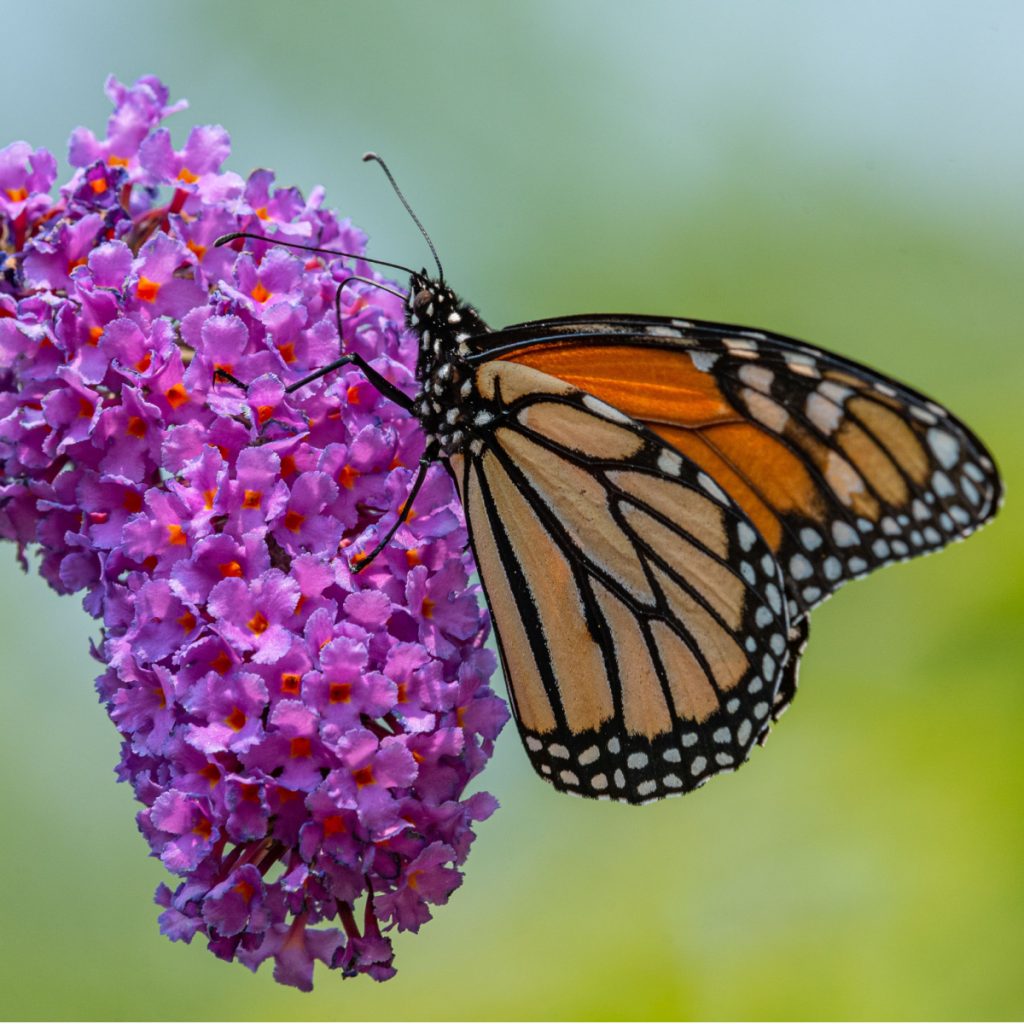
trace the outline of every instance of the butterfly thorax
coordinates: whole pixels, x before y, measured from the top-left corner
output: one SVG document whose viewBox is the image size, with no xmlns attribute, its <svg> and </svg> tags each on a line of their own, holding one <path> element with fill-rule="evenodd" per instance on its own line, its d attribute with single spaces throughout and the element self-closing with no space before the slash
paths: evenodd
<svg viewBox="0 0 1024 1024">
<path fill-rule="evenodd" d="M 468 402 L 474 391 L 474 370 L 469 361 L 469 339 L 490 330 L 471 306 L 463 302 L 443 283 L 429 278 L 424 274 L 412 274 L 406 308 L 407 327 L 418 335 L 420 344 L 416 375 L 420 385 L 413 409 L 422 424 L 429 443 L 436 441 L 447 454 L 454 454 L 462 450 L 470 439 L 472 419 L 476 411 Z"/>
</svg>

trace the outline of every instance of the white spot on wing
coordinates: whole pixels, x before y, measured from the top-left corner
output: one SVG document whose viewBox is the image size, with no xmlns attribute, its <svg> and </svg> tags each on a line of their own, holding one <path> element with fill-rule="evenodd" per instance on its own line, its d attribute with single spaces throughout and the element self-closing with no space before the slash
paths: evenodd
<svg viewBox="0 0 1024 1024">
<path fill-rule="evenodd" d="M 748 364 L 741 367 L 738 373 L 739 379 L 745 384 L 757 390 L 765 392 L 769 391 L 774 377 L 772 371 L 765 367 L 753 364 Z"/>
<path fill-rule="evenodd" d="M 658 456 L 657 465 L 660 470 L 668 475 L 674 476 L 678 476 L 682 470 L 683 460 L 679 453 L 667 448 L 663 448 Z"/>
<path fill-rule="evenodd" d="M 959 457 L 959 444 L 955 437 L 947 432 L 937 428 L 931 428 L 927 433 L 928 443 L 937 460 L 944 468 L 949 469 L 955 465 Z"/>
<path fill-rule="evenodd" d="M 781 433 L 789 419 L 789 415 L 785 408 L 761 392 L 745 386 L 741 391 L 741 395 L 748 409 L 753 417 L 774 432 Z"/>
<path fill-rule="evenodd" d="M 843 503 L 851 505 L 852 494 L 864 491 L 864 484 L 862 479 L 847 461 L 834 452 L 830 452 L 825 467 L 825 473 L 826 481 Z"/>
<path fill-rule="evenodd" d="M 630 417 L 623 413 L 621 411 L 589 394 L 583 394 L 583 403 L 588 409 L 601 417 L 618 423 L 629 424 L 633 422 Z"/>
<path fill-rule="evenodd" d="M 784 356 L 787 364 L 791 370 L 796 370 L 797 367 L 803 367 L 809 369 L 816 369 L 817 365 L 817 360 L 811 355 L 798 352 L 789 352 Z"/>
<path fill-rule="evenodd" d="M 756 541 L 757 536 L 754 530 L 745 522 L 740 522 L 737 527 L 737 536 L 741 549 L 746 552 L 750 550 Z"/>
<path fill-rule="evenodd" d="M 961 506 L 957 505 L 950 507 L 944 521 L 942 521 L 943 528 L 948 531 L 952 531 L 954 522 L 962 526 L 966 526 L 970 521 L 970 517 Z"/>
<path fill-rule="evenodd" d="M 809 551 L 813 551 L 820 547 L 822 540 L 821 536 L 814 530 L 809 527 L 804 527 L 800 532 L 800 537 L 802 545 Z"/>
<path fill-rule="evenodd" d="M 703 489 L 722 503 L 728 505 L 729 503 L 729 498 L 713 479 L 703 472 L 698 472 L 698 481 Z"/>
<path fill-rule="evenodd" d="M 807 397 L 805 408 L 806 414 L 811 423 L 823 434 L 829 435 L 835 431 L 842 419 L 842 408 L 816 391 L 812 391 Z"/>
<path fill-rule="evenodd" d="M 793 578 L 797 580 L 806 579 L 813 575 L 813 568 L 809 560 L 804 555 L 796 554 L 790 560 L 790 573 Z"/>
<path fill-rule="evenodd" d="M 832 525 L 832 535 L 837 545 L 841 547 L 847 547 L 856 545 L 859 541 L 859 537 L 856 531 L 849 524 L 844 521 L 835 521 Z"/>
<path fill-rule="evenodd" d="M 758 347 L 755 341 L 746 337 L 741 338 L 727 338 L 723 339 L 724 344 L 733 354 L 752 356 L 758 352 Z"/>
<path fill-rule="evenodd" d="M 834 381 L 825 380 L 818 386 L 817 391 L 827 398 L 838 404 L 842 404 L 852 393 L 850 389 Z"/>
<path fill-rule="evenodd" d="M 694 366 L 698 371 L 705 372 L 709 372 L 719 357 L 719 353 L 702 351 L 690 351 L 689 355 Z"/>
<path fill-rule="evenodd" d="M 951 497 L 956 493 L 952 483 L 947 475 L 940 471 L 936 471 L 932 477 L 932 485 L 936 494 L 941 497 Z"/>
</svg>

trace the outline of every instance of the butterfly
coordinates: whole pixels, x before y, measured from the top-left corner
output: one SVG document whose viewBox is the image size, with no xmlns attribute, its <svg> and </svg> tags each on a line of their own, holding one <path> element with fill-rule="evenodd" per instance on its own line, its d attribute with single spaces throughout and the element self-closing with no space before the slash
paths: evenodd
<svg viewBox="0 0 1024 1024">
<path fill-rule="evenodd" d="M 945 408 L 895 380 L 839 355 L 769 331 L 681 318 L 594 314 L 540 320 L 494 330 L 448 286 L 432 243 L 381 160 L 377 159 L 434 253 L 438 274 L 411 271 L 405 303 L 407 327 L 419 337 L 418 395 L 408 396 L 353 354 L 288 387 L 292 391 L 341 365 L 354 362 L 379 389 L 418 417 L 427 439 L 420 471 L 395 525 L 356 568 L 364 566 L 387 545 L 414 502 L 429 465 L 441 460 L 455 479 L 492 620 L 516 723 L 532 765 L 556 789 L 586 797 L 641 803 L 688 792 L 743 763 L 793 699 L 810 610 L 845 584 L 882 566 L 930 552 L 971 533 L 995 516 L 1003 490 L 992 457 L 974 434 Z"/>
</svg>

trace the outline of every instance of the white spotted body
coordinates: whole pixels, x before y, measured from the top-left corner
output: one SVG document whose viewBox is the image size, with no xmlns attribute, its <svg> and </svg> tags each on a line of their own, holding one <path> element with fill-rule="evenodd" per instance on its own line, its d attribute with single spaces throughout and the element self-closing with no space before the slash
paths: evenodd
<svg viewBox="0 0 1024 1024">
<path fill-rule="evenodd" d="M 429 443 L 434 441 L 446 455 L 457 454 L 465 448 L 472 433 L 471 416 L 482 411 L 479 404 L 475 404 L 468 420 L 464 406 L 473 389 L 473 369 L 467 361 L 468 351 L 466 343 L 469 338 L 488 333 L 490 329 L 472 307 L 458 299 L 454 292 L 442 283 L 431 279 L 424 273 L 412 276 L 406 306 L 407 327 L 418 334 L 420 342 L 417 377 L 420 387 L 412 409 L 423 426 Z"/>
</svg>

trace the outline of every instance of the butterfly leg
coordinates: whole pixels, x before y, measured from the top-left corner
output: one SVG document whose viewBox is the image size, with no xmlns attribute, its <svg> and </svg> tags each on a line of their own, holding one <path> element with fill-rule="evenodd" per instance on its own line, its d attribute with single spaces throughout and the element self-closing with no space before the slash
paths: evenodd
<svg viewBox="0 0 1024 1024">
<path fill-rule="evenodd" d="M 424 482 L 426 474 L 430 467 L 437 459 L 438 452 L 436 446 L 430 446 L 420 458 L 418 473 L 408 496 L 400 509 L 398 518 L 385 535 L 372 551 L 365 554 L 357 555 L 353 561 L 353 571 L 357 573 L 363 570 L 388 546 L 400 527 L 409 517 L 415 500 Z"/>
<path fill-rule="evenodd" d="M 374 387 L 388 398 L 407 411 L 412 411 L 413 400 L 371 366 L 362 356 L 353 353 L 345 355 L 286 387 L 285 393 L 290 394 L 344 366 L 353 365 L 357 367 Z M 214 377 L 225 380 L 243 390 L 247 390 L 249 386 L 227 371 L 219 367 L 214 370 Z"/>
<path fill-rule="evenodd" d="M 238 387 L 244 391 L 248 391 L 248 386 L 233 375 L 220 367 L 215 367 L 213 375 L 215 380 L 222 379 Z"/>
<path fill-rule="evenodd" d="M 290 394 L 311 383 L 347 365 L 354 365 L 378 391 L 404 409 L 411 411 L 414 401 L 376 370 L 359 354 L 351 353 L 345 355 L 286 387 L 285 392 Z"/>
</svg>

